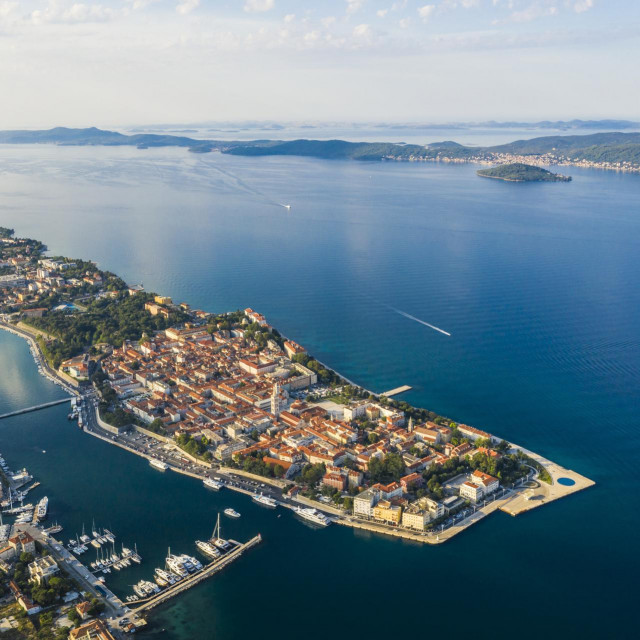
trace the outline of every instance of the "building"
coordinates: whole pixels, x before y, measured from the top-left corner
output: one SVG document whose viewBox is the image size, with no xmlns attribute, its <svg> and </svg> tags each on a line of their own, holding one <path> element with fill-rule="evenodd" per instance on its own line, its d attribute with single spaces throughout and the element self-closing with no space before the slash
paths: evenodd
<svg viewBox="0 0 640 640">
<path fill-rule="evenodd" d="M 482 486 L 484 491 L 485 495 L 492 493 L 499 488 L 499 480 L 491 475 L 484 473 L 476 469 L 471 475 L 471 481 Z"/>
<path fill-rule="evenodd" d="M 354 497 L 353 503 L 354 515 L 362 517 L 371 518 L 373 515 L 373 509 L 378 502 L 379 498 L 379 492 L 376 490 L 371 488 L 361 492 L 361 493 Z"/>
<path fill-rule="evenodd" d="M 82 620 L 85 620 L 90 617 L 90 612 L 93 607 L 93 605 L 88 601 L 85 600 L 75 605 L 75 610 L 79 615 Z"/>
<path fill-rule="evenodd" d="M 31 535 L 26 532 L 21 532 L 8 539 L 9 545 L 14 549 L 17 555 L 21 554 L 23 552 L 34 554 L 36 553 L 35 542 Z"/>
<path fill-rule="evenodd" d="M 322 483 L 323 485 L 332 487 L 340 491 L 344 491 L 347 485 L 347 479 L 346 475 L 339 473 L 335 472 L 331 472 L 325 474 L 322 479 Z"/>
<path fill-rule="evenodd" d="M 411 504 L 407 509 L 405 509 L 402 515 L 402 525 L 407 528 L 424 531 L 426 524 L 431 520 L 429 513 L 415 504 Z"/>
<path fill-rule="evenodd" d="M 460 497 L 467 499 L 475 503 L 482 499 L 484 495 L 484 491 L 482 487 L 470 481 L 465 481 L 460 487 Z"/>
<path fill-rule="evenodd" d="M 388 524 L 399 525 L 401 521 L 402 511 L 402 507 L 388 500 L 380 500 L 373 510 L 373 517 L 374 519 Z"/>
<path fill-rule="evenodd" d="M 51 556 L 38 557 L 31 563 L 28 566 L 29 575 L 31 580 L 36 582 L 40 585 L 48 583 L 49 579 L 53 576 L 59 573 L 59 568 L 55 560 Z"/>
<path fill-rule="evenodd" d="M 114 636 L 108 629 L 103 621 L 99 619 L 96 619 L 82 625 L 70 631 L 69 636 L 69 640 L 115 640 Z"/>
</svg>

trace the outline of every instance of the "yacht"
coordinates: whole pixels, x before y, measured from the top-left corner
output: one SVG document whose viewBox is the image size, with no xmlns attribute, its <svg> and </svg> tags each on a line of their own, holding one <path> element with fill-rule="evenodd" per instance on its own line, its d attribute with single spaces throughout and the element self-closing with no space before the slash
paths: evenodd
<svg viewBox="0 0 640 640">
<path fill-rule="evenodd" d="M 170 551 L 166 559 L 166 564 L 170 571 L 175 574 L 181 578 L 185 577 L 189 574 L 187 570 L 182 562 L 178 556 L 172 555 Z"/>
<path fill-rule="evenodd" d="M 151 458 L 150 461 L 150 465 L 157 469 L 162 471 L 166 471 L 169 467 L 166 463 L 162 461 L 155 458 Z"/>
<path fill-rule="evenodd" d="M 175 584 L 177 580 L 173 573 L 163 570 L 165 569 L 157 568 L 156 567 L 155 574 L 162 579 L 169 585 Z"/>
<path fill-rule="evenodd" d="M 305 508 L 296 506 L 293 510 L 298 515 L 304 519 L 315 524 L 322 526 L 327 526 L 332 522 L 327 516 L 313 508 Z"/>
<path fill-rule="evenodd" d="M 181 554 L 180 558 L 183 562 L 188 570 L 190 565 L 194 571 L 200 571 L 203 567 L 202 563 L 194 557 L 185 554 Z"/>
<path fill-rule="evenodd" d="M 260 494 L 254 494 L 252 497 L 253 501 L 268 507 L 273 508 L 277 507 L 277 501 L 271 497 Z"/>
<path fill-rule="evenodd" d="M 224 510 L 224 514 L 230 517 L 237 518 L 241 517 L 241 514 L 233 509 L 229 507 Z"/>
<path fill-rule="evenodd" d="M 139 598 L 143 598 L 146 597 L 146 592 L 142 587 L 140 583 L 136 583 L 138 584 L 133 585 L 133 589 Z"/>
<path fill-rule="evenodd" d="M 217 557 L 221 555 L 219 550 L 210 542 L 205 542 L 197 540 L 195 544 L 200 551 L 208 556 Z"/>
<path fill-rule="evenodd" d="M 206 478 L 203 482 L 204 485 L 209 488 L 213 489 L 217 491 L 221 489 L 224 485 L 223 483 L 213 478 Z"/>
<path fill-rule="evenodd" d="M 111 543 L 113 544 L 115 541 L 115 535 L 108 530 L 104 528 L 103 533 L 104 537 Z"/>
<path fill-rule="evenodd" d="M 37 517 L 40 521 L 46 517 L 48 510 L 48 497 L 44 496 L 38 503 L 36 510 Z"/>
</svg>

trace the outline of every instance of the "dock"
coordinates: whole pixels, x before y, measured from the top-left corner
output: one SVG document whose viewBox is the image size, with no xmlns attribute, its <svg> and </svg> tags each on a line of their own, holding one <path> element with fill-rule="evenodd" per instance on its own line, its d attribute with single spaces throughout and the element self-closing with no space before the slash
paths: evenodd
<svg viewBox="0 0 640 640">
<path fill-rule="evenodd" d="M 65 398 L 29 407 L 11 412 L 0 415 L 0 420 L 3 419 L 36 411 L 69 402 L 73 399 L 69 397 L 70 398 Z"/>
<path fill-rule="evenodd" d="M 132 612 L 139 614 L 149 610 L 165 602 L 218 572 L 243 554 L 243 552 L 259 543 L 262 539 L 260 534 L 243 544 L 239 544 L 231 551 L 218 560 L 215 560 L 207 565 L 202 569 L 174 585 L 163 590 L 156 595 L 144 600 L 140 600 L 136 602 L 137 606 L 129 606 Z"/>
<path fill-rule="evenodd" d="M 389 397 L 397 395 L 403 393 L 412 389 L 412 387 L 408 385 L 404 385 L 395 388 L 391 390 L 381 393 L 380 396 L 384 396 Z"/>
</svg>

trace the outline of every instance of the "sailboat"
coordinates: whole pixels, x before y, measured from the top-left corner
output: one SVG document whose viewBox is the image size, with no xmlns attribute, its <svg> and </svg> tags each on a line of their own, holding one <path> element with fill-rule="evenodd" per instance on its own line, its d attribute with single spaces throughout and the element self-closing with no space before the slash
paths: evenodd
<svg viewBox="0 0 640 640">
<path fill-rule="evenodd" d="M 210 542 L 220 549 L 226 551 L 230 549 L 231 545 L 229 542 L 221 537 L 220 513 L 218 513 L 216 526 L 215 527 Z"/>
</svg>

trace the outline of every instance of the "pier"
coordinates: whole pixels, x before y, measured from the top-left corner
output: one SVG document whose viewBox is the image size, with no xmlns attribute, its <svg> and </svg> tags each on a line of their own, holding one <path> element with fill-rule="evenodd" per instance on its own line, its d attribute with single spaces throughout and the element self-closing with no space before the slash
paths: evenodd
<svg viewBox="0 0 640 640">
<path fill-rule="evenodd" d="M 260 534 L 259 534 L 244 544 L 240 544 L 231 551 L 218 560 L 215 560 L 196 573 L 188 577 L 174 585 L 163 590 L 155 596 L 137 602 L 138 606 L 130 606 L 131 611 L 138 614 L 151 609 L 165 602 L 176 595 L 183 592 L 202 581 L 213 575 L 242 555 L 243 552 L 259 543 L 262 539 Z"/>
<path fill-rule="evenodd" d="M 405 385 L 398 387 L 388 391 L 381 393 L 380 396 L 384 396 L 389 397 L 397 395 L 403 393 L 412 389 L 412 387 L 408 385 Z"/>
<path fill-rule="evenodd" d="M 36 411 L 40 410 L 65 403 L 69 402 L 73 399 L 70 396 L 69 398 L 65 398 L 22 409 L 0 415 L 0 420 L 3 419 Z"/>
</svg>

